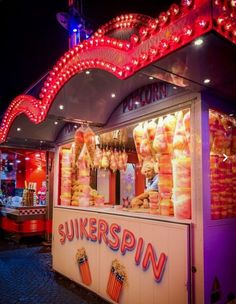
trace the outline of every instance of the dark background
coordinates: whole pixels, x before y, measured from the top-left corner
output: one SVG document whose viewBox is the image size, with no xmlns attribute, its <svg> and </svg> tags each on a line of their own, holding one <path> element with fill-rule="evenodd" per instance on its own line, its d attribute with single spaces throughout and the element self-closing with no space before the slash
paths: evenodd
<svg viewBox="0 0 236 304">
<path fill-rule="evenodd" d="M 0 114 L 4 111 L 13 98 L 22 93 L 52 68 L 61 55 L 68 50 L 68 33 L 58 22 L 56 18 L 56 13 L 61 12 L 68 12 L 67 0 L 0 0 Z M 173 2 L 169 0 L 162 1 L 154 0 L 85 0 L 77 2 L 84 16 L 93 22 L 95 30 L 113 18 L 124 13 L 142 13 L 156 18 L 162 10 L 166 11 Z"/>
</svg>

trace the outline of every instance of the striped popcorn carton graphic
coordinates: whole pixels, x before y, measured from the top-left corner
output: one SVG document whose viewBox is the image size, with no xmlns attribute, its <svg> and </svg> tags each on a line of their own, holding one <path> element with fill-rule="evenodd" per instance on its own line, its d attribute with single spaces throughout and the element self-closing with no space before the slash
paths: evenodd
<svg viewBox="0 0 236 304">
<path fill-rule="evenodd" d="M 90 270 L 89 266 L 88 257 L 86 253 L 86 251 L 84 247 L 81 247 L 81 248 L 77 250 L 76 257 L 76 258 L 78 264 L 81 277 L 83 283 L 88 286 L 91 285 L 92 281 Z"/>
<path fill-rule="evenodd" d="M 112 263 L 108 280 L 107 287 L 107 293 L 111 299 L 118 303 L 119 301 L 122 290 L 124 284 L 127 284 L 127 276 L 125 268 L 117 259 L 116 259 L 112 261 Z"/>
</svg>

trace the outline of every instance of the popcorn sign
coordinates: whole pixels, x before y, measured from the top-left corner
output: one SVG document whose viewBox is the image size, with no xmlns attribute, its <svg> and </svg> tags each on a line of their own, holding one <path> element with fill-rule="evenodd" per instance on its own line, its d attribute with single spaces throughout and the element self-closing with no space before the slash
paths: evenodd
<svg viewBox="0 0 236 304">
<path fill-rule="evenodd" d="M 123 113 L 129 112 L 139 108 L 158 101 L 168 97 L 169 93 L 168 86 L 163 82 L 158 82 L 150 85 L 146 85 L 146 86 L 140 88 L 124 99 L 122 105 L 123 103 Z"/>
</svg>

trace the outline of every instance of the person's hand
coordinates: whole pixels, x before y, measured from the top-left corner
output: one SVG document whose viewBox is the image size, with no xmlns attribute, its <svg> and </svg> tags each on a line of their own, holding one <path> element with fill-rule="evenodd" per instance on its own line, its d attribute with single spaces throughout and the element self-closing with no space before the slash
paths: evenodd
<svg viewBox="0 0 236 304">
<path fill-rule="evenodd" d="M 143 203 L 143 201 L 138 198 L 134 198 L 131 200 L 131 204 L 132 208 L 138 207 L 142 205 Z"/>
</svg>

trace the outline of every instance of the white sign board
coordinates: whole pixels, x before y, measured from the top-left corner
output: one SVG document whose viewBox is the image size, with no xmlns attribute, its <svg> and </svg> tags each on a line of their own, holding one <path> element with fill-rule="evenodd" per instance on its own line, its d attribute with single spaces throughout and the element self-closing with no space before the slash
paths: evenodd
<svg viewBox="0 0 236 304">
<path fill-rule="evenodd" d="M 138 304 L 147 303 L 164 303 L 168 304 L 179 303 L 188 303 L 188 292 L 187 287 L 189 279 L 189 225 L 179 224 L 132 217 L 70 209 L 54 208 L 53 237 L 53 269 L 74 281 L 90 289 L 112 303 Z"/>
</svg>

